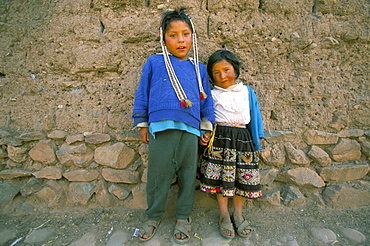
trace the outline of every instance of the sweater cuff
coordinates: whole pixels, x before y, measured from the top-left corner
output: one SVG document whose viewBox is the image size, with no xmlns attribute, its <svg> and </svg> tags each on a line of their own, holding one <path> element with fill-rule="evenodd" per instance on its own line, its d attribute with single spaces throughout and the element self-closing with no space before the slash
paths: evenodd
<svg viewBox="0 0 370 246">
<path fill-rule="evenodd" d="M 200 129 L 203 130 L 209 131 L 213 131 L 213 126 L 212 122 L 211 122 L 206 118 L 202 118 L 202 120 L 200 124 Z"/>
<path fill-rule="evenodd" d="M 132 130 L 136 130 L 138 128 L 148 127 L 150 125 L 146 122 L 141 122 L 139 123 L 135 126 L 134 126 Z"/>
<path fill-rule="evenodd" d="M 142 123 L 138 123 L 136 126 L 136 127 L 140 127 L 140 128 L 144 127 L 148 127 L 149 126 L 147 122 L 140 122 Z"/>
</svg>

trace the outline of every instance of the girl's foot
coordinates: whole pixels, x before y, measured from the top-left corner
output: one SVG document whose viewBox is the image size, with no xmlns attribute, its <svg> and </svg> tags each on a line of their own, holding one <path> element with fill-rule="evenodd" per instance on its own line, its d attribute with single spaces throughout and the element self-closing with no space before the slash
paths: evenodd
<svg viewBox="0 0 370 246">
<path fill-rule="evenodd" d="M 233 215 L 233 222 L 239 236 L 244 238 L 249 237 L 253 229 L 250 225 L 248 221 L 242 216 L 244 215 Z"/>
<path fill-rule="evenodd" d="M 233 239 L 235 236 L 235 232 L 229 216 L 225 217 L 220 216 L 219 222 L 220 232 L 223 237 L 227 239 Z"/>
</svg>

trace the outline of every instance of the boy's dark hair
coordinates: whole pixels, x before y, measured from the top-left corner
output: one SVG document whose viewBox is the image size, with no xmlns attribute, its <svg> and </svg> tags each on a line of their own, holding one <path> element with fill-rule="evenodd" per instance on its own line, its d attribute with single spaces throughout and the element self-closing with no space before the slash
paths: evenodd
<svg viewBox="0 0 370 246">
<path fill-rule="evenodd" d="M 240 69 L 241 63 L 237 57 L 230 51 L 226 50 L 218 50 L 215 52 L 209 57 L 207 65 L 207 71 L 210 78 L 213 83 L 213 76 L 212 69 L 215 64 L 219 62 L 224 60 L 231 64 L 233 67 L 235 71 L 235 79 L 237 79 L 239 77 L 240 73 Z"/>
<path fill-rule="evenodd" d="M 193 34 L 194 31 L 191 23 L 190 18 L 186 13 L 185 11 L 186 9 L 185 7 L 181 7 L 181 8 L 171 11 L 165 11 L 162 15 L 161 23 L 161 27 L 163 31 L 163 39 L 166 32 L 169 28 L 172 21 L 176 21 L 178 20 L 183 21 L 188 24 Z"/>
</svg>

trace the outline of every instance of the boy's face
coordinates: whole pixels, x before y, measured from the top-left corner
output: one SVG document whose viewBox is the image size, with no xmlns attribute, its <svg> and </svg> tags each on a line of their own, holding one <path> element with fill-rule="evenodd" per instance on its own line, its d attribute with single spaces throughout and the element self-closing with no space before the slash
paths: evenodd
<svg viewBox="0 0 370 246">
<path fill-rule="evenodd" d="M 212 70 L 212 75 L 214 83 L 218 86 L 223 88 L 227 88 L 230 86 L 235 84 L 234 79 L 235 81 L 235 70 L 232 64 L 224 60 L 223 60 L 213 65 Z"/>
<path fill-rule="evenodd" d="M 188 24 L 183 21 L 177 20 L 178 21 L 173 21 L 170 23 L 170 27 L 168 29 L 165 33 L 164 38 L 165 44 L 169 52 L 180 60 L 185 60 L 187 59 L 187 55 L 191 47 L 192 43 L 192 34 L 191 29 Z"/>
</svg>

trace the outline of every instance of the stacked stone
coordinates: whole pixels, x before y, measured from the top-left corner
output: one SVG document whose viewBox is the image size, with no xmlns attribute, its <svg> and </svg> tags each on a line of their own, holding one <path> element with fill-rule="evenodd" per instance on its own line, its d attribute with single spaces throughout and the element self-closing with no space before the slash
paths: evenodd
<svg viewBox="0 0 370 246">
<path fill-rule="evenodd" d="M 39 131 L 25 133 L 15 137 L 5 131 L 1 131 L 1 142 L 0 155 L 2 166 L 0 177 L 3 181 L 0 185 L 0 193 L 5 195 L 0 197 L 0 203 L 10 203 L 19 192 L 23 198 L 33 197 L 48 204 L 48 206 L 55 206 L 64 203 L 86 205 L 92 198 L 102 206 L 111 206 L 114 202 L 113 198 L 120 200 L 125 200 L 134 189 L 130 185 L 140 183 L 141 172 L 139 170 L 141 164 L 136 162 L 138 156 L 136 151 L 120 140 L 129 141 L 133 138 L 128 134 L 118 134 L 114 143 L 110 135 L 99 133 L 87 133 L 67 136 L 65 131 L 56 130 L 47 135 Z"/>
<path fill-rule="evenodd" d="M 357 129 L 348 129 L 335 133 L 313 130 L 308 130 L 303 133 L 301 138 L 292 132 L 272 131 L 267 131 L 267 141 L 270 142 L 261 153 L 262 160 L 266 167 L 262 172 L 262 183 L 268 187 L 264 199 L 269 200 L 268 204 L 280 205 L 281 203 L 288 206 L 299 206 L 306 203 L 307 197 L 318 204 L 327 205 L 334 207 L 348 207 L 365 206 L 369 204 L 370 200 L 369 165 L 369 142 L 368 137 L 370 132 Z M 296 148 L 291 141 L 295 141 L 297 145 L 303 146 L 303 149 Z"/>
<path fill-rule="evenodd" d="M 49 207 L 97 204 L 106 207 L 121 205 L 131 208 L 146 208 L 145 191 L 147 159 L 147 145 L 140 143 L 139 134 L 135 131 L 121 132 L 113 136 L 103 133 L 89 133 L 70 135 L 65 131 L 57 130 L 47 134 L 41 131 L 28 132 L 18 135 L 0 129 L 0 181 L 0 204 L 5 205 L 16 205 L 24 202 L 37 206 L 44 203 Z M 266 144 L 260 153 L 261 161 L 261 182 L 264 187 L 264 197 L 257 204 L 263 206 L 302 206 L 309 202 L 335 207 L 365 206 L 369 204 L 370 198 L 369 166 L 370 148 L 370 132 L 358 129 L 348 129 L 335 133 L 307 129 L 301 136 L 292 132 L 274 131 L 270 130 L 266 132 Z"/>
</svg>

